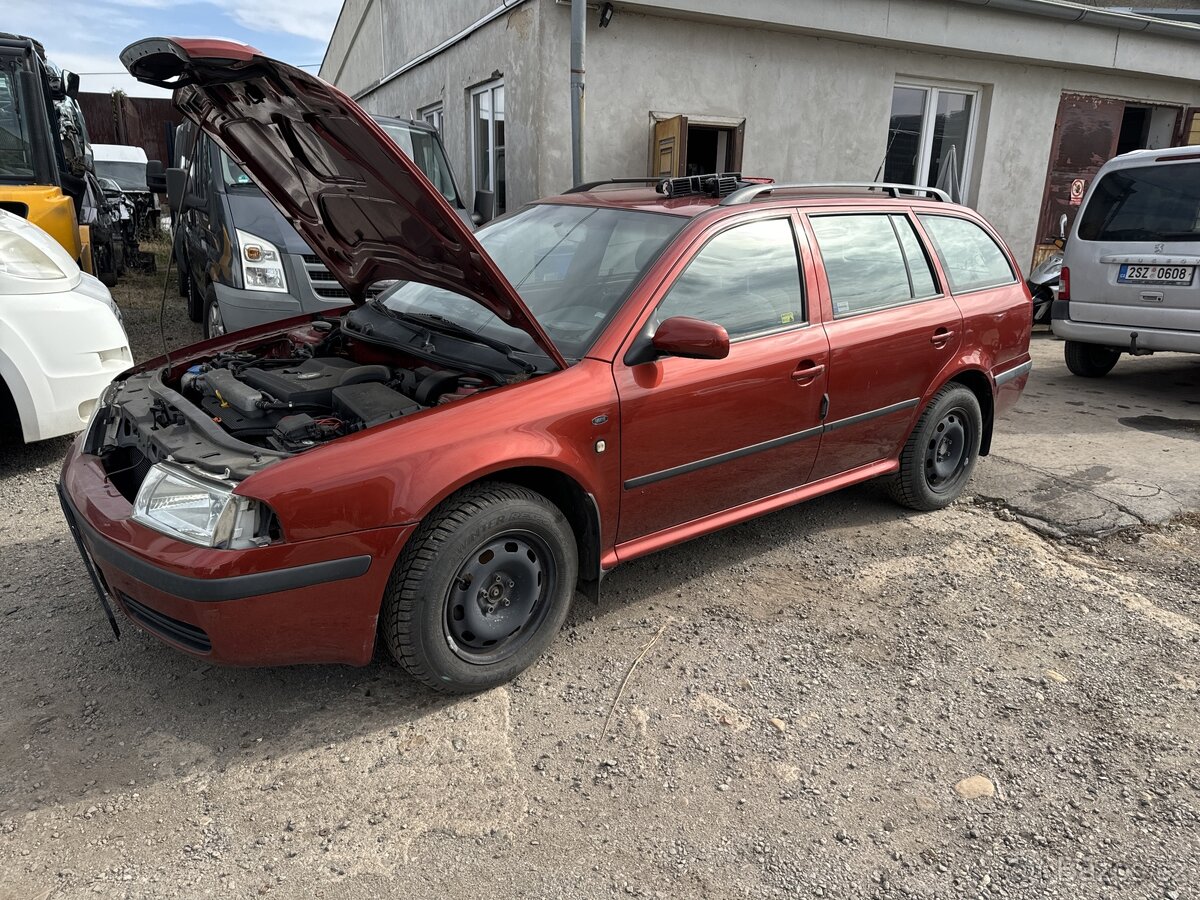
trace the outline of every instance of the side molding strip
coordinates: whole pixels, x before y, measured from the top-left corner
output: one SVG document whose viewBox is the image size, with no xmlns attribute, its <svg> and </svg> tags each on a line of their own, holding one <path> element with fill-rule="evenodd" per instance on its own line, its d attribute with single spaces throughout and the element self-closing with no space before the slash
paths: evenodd
<svg viewBox="0 0 1200 900">
<path fill-rule="evenodd" d="M 801 431 L 692 462 L 629 479 L 623 483 L 623 488 L 629 490 L 757 453 L 777 448 L 790 443 L 814 437 L 824 433 L 855 425 L 874 418 L 913 408 L 920 404 L 919 397 L 874 410 L 869 411 Z"/>
<path fill-rule="evenodd" d="M 1001 386 L 1016 378 L 1029 373 L 1033 367 L 1033 361 L 1029 360 L 1000 374 L 995 376 L 994 380 L 997 387 Z"/>
</svg>

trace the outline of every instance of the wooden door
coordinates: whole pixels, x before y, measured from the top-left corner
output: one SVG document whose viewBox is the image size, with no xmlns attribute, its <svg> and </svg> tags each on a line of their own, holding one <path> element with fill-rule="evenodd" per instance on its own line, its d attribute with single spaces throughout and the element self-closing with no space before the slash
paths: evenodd
<svg viewBox="0 0 1200 900">
<path fill-rule="evenodd" d="M 1184 110 L 1182 119 L 1183 125 L 1175 146 L 1195 146 L 1200 145 L 1200 108 L 1192 107 Z"/>
<path fill-rule="evenodd" d="M 1060 215 L 1066 213 L 1070 225 L 1078 211 L 1083 195 L 1099 168 L 1115 155 L 1125 108 L 1124 100 L 1063 92 L 1060 102 L 1051 150 L 1048 174 L 1037 235 L 1038 245 L 1033 263 L 1037 265 L 1045 255 L 1054 250 L 1053 242 L 1058 236 Z"/>
<path fill-rule="evenodd" d="M 651 153 L 650 175 L 657 177 L 678 177 L 684 174 L 686 163 L 686 150 L 688 121 L 686 116 L 681 115 L 655 123 Z"/>
</svg>

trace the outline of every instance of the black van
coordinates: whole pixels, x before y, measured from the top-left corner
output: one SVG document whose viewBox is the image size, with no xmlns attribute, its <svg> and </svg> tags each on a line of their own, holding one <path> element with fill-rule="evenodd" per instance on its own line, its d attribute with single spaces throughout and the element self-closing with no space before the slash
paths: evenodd
<svg viewBox="0 0 1200 900">
<path fill-rule="evenodd" d="M 188 317 L 203 324 L 206 338 L 303 313 L 332 310 L 349 304 L 348 295 L 295 230 L 239 166 L 204 134 L 194 141 L 195 125 L 188 120 L 176 130 L 176 168 L 191 169 L 183 211 L 173 210 L 176 221 L 175 259 L 178 266 L 180 295 L 187 297 Z M 469 226 L 490 219 L 491 194 L 477 192 L 474 213 L 466 211 L 438 132 L 423 122 L 373 115 L 378 124 L 416 164 Z M 195 142 L 194 159 L 184 158 Z"/>
</svg>

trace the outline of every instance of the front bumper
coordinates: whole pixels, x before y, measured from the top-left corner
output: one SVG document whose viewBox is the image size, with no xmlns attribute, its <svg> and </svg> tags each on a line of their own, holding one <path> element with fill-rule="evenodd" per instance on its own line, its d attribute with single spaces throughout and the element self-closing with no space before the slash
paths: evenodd
<svg viewBox="0 0 1200 900">
<path fill-rule="evenodd" d="M 94 569 L 97 592 L 139 627 L 180 650 L 222 664 L 254 666 L 333 662 L 365 665 L 373 656 L 377 620 L 383 595 L 395 559 L 414 526 L 401 526 L 333 536 L 325 539 L 239 551 L 216 550 L 183 543 L 130 520 L 131 504 L 109 484 L 99 459 L 80 453 L 77 441 L 63 467 L 59 488 L 65 514 L 77 533 L 85 564 Z"/>
</svg>

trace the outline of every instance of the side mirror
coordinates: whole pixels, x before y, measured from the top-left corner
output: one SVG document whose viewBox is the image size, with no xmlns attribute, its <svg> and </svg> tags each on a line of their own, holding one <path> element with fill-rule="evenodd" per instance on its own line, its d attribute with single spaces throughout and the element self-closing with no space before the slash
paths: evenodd
<svg viewBox="0 0 1200 900">
<path fill-rule="evenodd" d="M 480 225 L 490 221 L 495 217 L 495 192 L 476 190 L 472 218 L 476 225 Z"/>
<path fill-rule="evenodd" d="M 1060 215 L 1058 233 L 1059 239 L 1065 241 L 1068 224 L 1068 215 L 1064 213 Z"/>
<path fill-rule="evenodd" d="M 729 336 L 725 328 L 718 324 L 686 316 L 674 316 L 661 322 L 652 339 L 652 345 L 658 355 L 698 359 L 722 359 L 728 356 L 730 348 Z"/>
<path fill-rule="evenodd" d="M 76 99 L 78 95 L 80 86 L 80 76 L 76 73 L 71 71 L 63 70 L 63 76 L 66 96 Z"/>
<path fill-rule="evenodd" d="M 188 193 L 185 197 L 184 192 L 187 181 L 187 170 L 180 168 L 168 168 L 165 177 L 169 208 L 175 213 L 182 213 L 189 209 L 200 208 L 204 205 L 202 199 L 194 193 Z"/>
<path fill-rule="evenodd" d="M 150 191 L 157 194 L 166 193 L 167 189 L 166 173 L 163 165 L 160 160 L 149 160 L 146 165 L 146 178 L 147 186 Z"/>
</svg>

